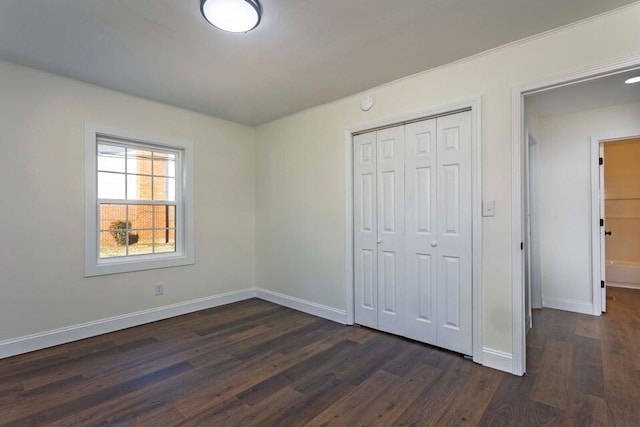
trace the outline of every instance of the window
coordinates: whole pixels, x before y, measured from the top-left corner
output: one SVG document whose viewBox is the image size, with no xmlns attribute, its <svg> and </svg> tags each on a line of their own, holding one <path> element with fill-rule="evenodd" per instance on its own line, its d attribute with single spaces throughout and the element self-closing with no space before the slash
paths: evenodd
<svg viewBox="0 0 640 427">
<path fill-rule="evenodd" d="M 182 141 L 169 141 L 159 138 L 146 137 L 99 127 L 94 125 L 87 125 L 85 139 L 86 183 L 86 249 L 85 276 L 91 276 L 189 264 L 193 264 L 193 204 L 192 200 L 193 150 L 191 143 Z"/>
</svg>

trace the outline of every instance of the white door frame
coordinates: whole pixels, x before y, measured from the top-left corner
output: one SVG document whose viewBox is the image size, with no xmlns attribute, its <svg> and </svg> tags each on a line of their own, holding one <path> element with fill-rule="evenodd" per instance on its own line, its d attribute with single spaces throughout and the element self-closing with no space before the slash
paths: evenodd
<svg viewBox="0 0 640 427">
<path fill-rule="evenodd" d="M 361 123 L 348 127 L 345 131 L 345 222 L 346 226 L 345 241 L 345 279 L 346 301 L 346 324 L 354 324 L 354 267 L 353 180 L 353 134 L 381 127 L 385 127 L 422 119 L 430 118 L 471 108 L 472 122 L 472 271 L 473 360 L 477 363 L 483 364 L 482 311 L 482 213 L 481 209 L 482 193 L 482 158 L 481 144 L 482 140 L 481 119 L 481 96 L 471 99 L 421 111 L 407 113 L 392 117 Z"/>
<path fill-rule="evenodd" d="M 530 130 L 527 131 L 528 143 L 528 168 L 529 175 L 526 177 L 529 181 L 528 189 L 529 211 L 529 241 L 530 249 L 529 253 L 530 257 L 530 276 L 531 309 L 542 309 L 541 274 L 540 263 L 539 222 L 538 207 L 539 199 L 538 186 L 539 166 L 538 162 L 539 156 L 539 146 L 536 135 Z"/>
<path fill-rule="evenodd" d="M 522 237 L 523 211 L 522 202 L 523 180 L 522 172 L 523 150 L 527 141 L 524 122 L 524 96 L 531 94 L 587 81 L 640 68 L 640 60 L 637 56 L 627 60 L 603 65 L 543 80 L 535 81 L 513 86 L 511 91 L 512 101 L 512 246 L 512 327 L 513 359 L 512 373 L 516 375 L 523 375 L 526 368 L 526 343 L 523 268 L 523 258 L 521 248 Z"/>
<path fill-rule="evenodd" d="M 600 225 L 600 168 L 599 161 L 601 144 L 608 142 L 620 140 L 636 138 L 640 137 L 640 128 L 632 130 L 618 131 L 603 135 L 592 136 L 590 142 L 591 164 L 591 217 L 592 265 L 593 303 L 593 314 L 598 316 L 602 314 L 602 305 L 603 307 L 601 281 L 604 277 L 601 267 L 601 255 L 603 248 L 601 246 L 601 238 L 602 228 Z"/>
</svg>

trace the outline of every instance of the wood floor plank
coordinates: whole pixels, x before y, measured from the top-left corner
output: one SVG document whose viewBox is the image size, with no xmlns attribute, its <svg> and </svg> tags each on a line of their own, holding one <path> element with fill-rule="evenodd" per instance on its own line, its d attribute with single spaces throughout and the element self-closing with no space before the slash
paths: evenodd
<svg viewBox="0 0 640 427">
<path fill-rule="evenodd" d="M 604 397 L 604 383 L 603 368 L 601 350 L 601 342 L 597 339 L 587 338 L 583 336 L 576 336 L 574 341 L 573 372 L 573 387 L 575 390 L 588 395 Z"/>
<path fill-rule="evenodd" d="M 249 407 L 239 400 L 235 398 L 231 398 L 196 415 L 188 418 L 175 425 L 182 427 L 213 426 L 221 426 L 229 424 L 238 417 L 243 415 Z"/>
<path fill-rule="evenodd" d="M 332 346 L 331 340 L 314 342 L 287 354 L 266 352 L 265 356 L 261 358 L 253 358 L 248 360 L 246 365 L 242 365 L 237 369 L 225 373 L 218 381 L 210 386 L 176 402 L 176 407 L 186 418 L 191 417 L 236 395 L 256 384 L 293 366 L 321 351 Z"/>
<path fill-rule="evenodd" d="M 339 379 L 332 373 L 323 373 L 305 379 L 292 387 L 305 396 L 304 400 L 291 408 L 292 410 L 275 420 L 276 425 L 303 425 L 308 423 L 319 414 L 336 402 L 354 391 L 356 387 Z"/>
<path fill-rule="evenodd" d="M 526 407 L 524 417 L 516 422 L 515 425 L 519 427 L 532 427 L 543 426 L 556 427 L 572 426 L 572 423 L 568 422 L 564 411 L 552 406 L 536 401 L 527 401 L 525 405 L 524 401 L 523 403 Z"/>
<path fill-rule="evenodd" d="M 92 426 L 104 422 L 112 423 L 122 418 L 126 418 L 132 412 L 140 413 L 139 418 L 144 419 L 148 413 L 153 413 L 161 406 L 175 406 L 175 402 L 184 397 L 210 386 L 211 378 L 215 378 L 223 373 L 235 368 L 242 363 L 236 360 L 229 360 L 214 367 L 210 366 L 205 368 L 188 370 L 180 374 L 156 382 L 128 393 L 122 392 L 113 394 L 95 405 L 81 409 L 56 422 L 57 427 L 70 427 L 80 425 L 88 425 Z"/>
<path fill-rule="evenodd" d="M 559 409 L 565 412 L 569 407 L 569 393 L 571 385 L 572 373 L 573 344 L 568 342 L 551 342 L 546 347 L 539 370 L 540 371 L 536 377 L 531 396 L 536 401 Z"/>
<path fill-rule="evenodd" d="M 640 406 L 638 403 L 638 396 L 640 396 L 640 389 L 635 369 L 631 360 L 615 351 L 609 351 L 605 350 L 602 354 L 605 384 L 604 382 L 604 393 L 607 403 L 613 414 L 613 417 L 616 425 L 627 425 L 631 426 L 637 423 L 640 418 Z"/>
<path fill-rule="evenodd" d="M 278 425 L 277 420 L 292 414 L 294 409 L 305 400 L 305 395 L 290 387 L 286 386 L 259 404 L 247 409 L 242 413 L 232 419 L 226 419 L 222 424 L 232 426 L 273 426 Z"/>
<path fill-rule="evenodd" d="M 407 366 L 405 362 L 409 353 L 413 353 L 411 344 L 407 343 L 406 350 L 389 363 L 388 370 L 380 370 L 347 395 L 340 399 L 320 413 L 308 423 L 312 425 L 390 425 L 415 401 L 422 391 L 427 388 L 442 374 L 441 370 L 425 363 L 417 358 L 411 366 Z M 395 374 L 388 372 L 394 370 Z M 339 378 L 334 378 L 339 382 Z"/>
<path fill-rule="evenodd" d="M 523 377 L 518 377 L 509 375 L 505 375 L 502 379 L 492 399 L 479 422 L 478 425 L 487 427 L 512 425 L 526 418 L 527 403 L 535 380 L 528 374 Z"/>
<path fill-rule="evenodd" d="M 481 367 L 451 352 L 362 327 L 344 326 L 256 299 L 194 313 L 19 356 L 0 360 L 0 426 L 218 426 L 386 425 L 445 426 L 451 425 L 516 426 L 560 425 L 565 426 L 637 426 L 640 415 L 638 401 L 640 387 L 640 291 L 611 288 L 608 314 L 597 317 L 546 309 L 533 311 L 534 328 L 527 335 L 527 372 L 524 378 Z"/>
<path fill-rule="evenodd" d="M 598 321 L 597 317 L 584 315 L 577 316 L 576 322 L 575 335 L 581 336 L 585 337 L 599 340 L 601 338 L 600 333 L 599 321 Z"/>
<path fill-rule="evenodd" d="M 569 413 L 570 420 L 578 426 L 605 426 L 614 425 L 613 413 L 610 411 L 604 398 L 588 394 L 575 390 L 573 394 L 571 405 L 571 409 Z"/>
<path fill-rule="evenodd" d="M 320 351 L 314 355 L 275 375 L 248 388 L 237 395 L 239 399 L 250 406 L 254 405 L 267 398 L 270 394 L 275 392 L 288 385 L 298 384 L 297 390 L 300 386 L 304 387 L 305 380 L 309 378 L 314 378 L 318 375 L 331 375 L 335 377 L 332 368 L 352 355 L 357 344 L 348 340 L 343 340 L 322 351 Z"/>
<path fill-rule="evenodd" d="M 434 425 L 444 425 L 448 426 L 469 424 L 467 425 L 477 425 L 482 418 L 484 413 L 505 374 L 488 368 L 474 370 L 470 377 L 465 382 L 465 386 L 452 401 L 446 411 Z"/>
<path fill-rule="evenodd" d="M 372 416 L 374 422 L 388 411 L 403 409 L 397 408 L 394 394 L 402 387 L 396 376 L 384 371 L 378 371 L 364 382 L 351 393 L 341 399 L 319 414 L 307 424 L 311 426 L 323 426 L 340 425 L 361 426 L 372 425 Z M 401 402 L 407 405 L 412 403 L 413 399 Z M 416 389 L 411 389 L 415 393 Z"/>
<path fill-rule="evenodd" d="M 472 374 L 475 367 L 471 364 L 461 358 L 450 364 L 447 370 L 420 393 L 416 399 L 396 420 L 396 424 L 400 426 L 424 426 L 437 425 L 437 421 L 441 418 L 456 395 L 462 391 L 466 384 L 466 379 Z"/>
<path fill-rule="evenodd" d="M 101 402 L 115 394 L 127 394 L 141 388 L 143 388 L 154 382 L 161 381 L 171 376 L 180 374 L 180 373 L 193 368 L 188 363 L 183 362 L 154 372 L 135 379 L 124 382 L 116 386 L 107 388 L 95 393 L 90 394 L 78 399 L 43 410 L 39 410 L 26 416 L 21 416 L 21 413 L 13 414 L 19 416 L 5 424 L 18 426 L 31 425 L 38 425 L 57 420 L 84 408 L 93 406 Z M 10 415 L 6 412 L 3 412 L 3 417 Z"/>
</svg>

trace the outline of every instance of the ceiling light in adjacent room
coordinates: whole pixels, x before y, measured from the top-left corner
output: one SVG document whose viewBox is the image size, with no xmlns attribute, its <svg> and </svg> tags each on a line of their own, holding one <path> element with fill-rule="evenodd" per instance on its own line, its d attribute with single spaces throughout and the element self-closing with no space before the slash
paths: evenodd
<svg viewBox="0 0 640 427">
<path fill-rule="evenodd" d="M 217 28 L 230 32 L 247 32 L 253 29 L 260 23 L 262 11 L 261 5 L 258 0 L 201 0 L 201 11 L 206 20 Z"/>
<path fill-rule="evenodd" d="M 630 78 L 625 81 L 626 84 L 631 84 L 640 82 L 640 76 L 636 76 L 631 78 Z"/>
</svg>

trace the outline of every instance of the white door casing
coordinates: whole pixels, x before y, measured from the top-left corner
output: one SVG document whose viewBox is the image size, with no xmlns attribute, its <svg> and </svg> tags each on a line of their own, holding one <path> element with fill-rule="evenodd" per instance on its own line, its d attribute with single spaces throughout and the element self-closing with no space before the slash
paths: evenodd
<svg viewBox="0 0 640 427">
<path fill-rule="evenodd" d="M 403 299 L 406 293 L 403 288 L 404 282 L 404 237 L 405 221 L 404 198 L 404 125 L 377 131 L 377 200 L 378 210 L 377 214 L 378 224 L 378 329 L 386 332 L 403 335 L 404 331 L 402 315 Z"/>
<path fill-rule="evenodd" d="M 601 220 L 605 220 L 604 226 L 601 224 L 599 232 L 600 236 L 600 270 L 601 282 L 604 282 L 604 286 L 601 287 L 601 311 L 606 313 L 606 268 L 605 264 L 606 254 L 606 241 L 605 230 L 606 226 L 605 213 L 605 177 L 603 164 L 599 164 L 599 190 L 598 195 L 600 215 L 599 217 Z M 599 158 L 604 160 L 604 147 L 603 143 L 599 143 Z"/>
<path fill-rule="evenodd" d="M 354 167 L 354 275 L 355 291 L 354 300 L 355 316 L 359 324 L 374 328 L 378 328 L 377 304 L 378 304 L 377 285 L 377 211 L 376 176 L 376 132 L 371 132 L 353 137 Z"/>
<path fill-rule="evenodd" d="M 438 248 L 437 271 L 437 345 L 468 355 L 472 355 L 472 191 L 471 168 L 471 114 L 469 111 L 437 118 L 437 200 L 438 234 L 436 243 Z"/>
<path fill-rule="evenodd" d="M 542 308 L 542 298 L 540 272 L 540 264 L 539 224 L 538 205 L 539 201 L 538 190 L 538 156 L 539 146 L 532 135 L 528 133 L 529 169 L 528 177 L 529 183 L 528 187 L 529 191 L 530 237 L 529 241 L 530 245 L 530 254 L 531 294 L 531 307 L 538 309 Z"/>
</svg>

